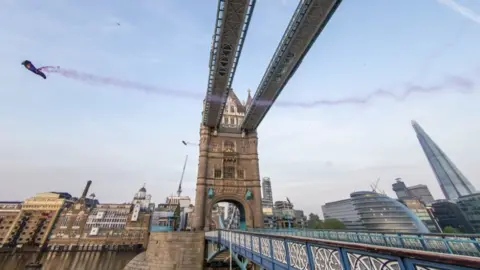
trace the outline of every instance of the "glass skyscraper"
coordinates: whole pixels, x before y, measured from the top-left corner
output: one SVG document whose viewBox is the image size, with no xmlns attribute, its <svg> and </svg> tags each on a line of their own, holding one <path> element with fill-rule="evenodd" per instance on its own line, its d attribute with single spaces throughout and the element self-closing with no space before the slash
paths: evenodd
<svg viewBox="0 0 480 270">
<path fill-rule="evenodd" d="M 447 200 L 457 200 L 460 196 L 469 195 L 477 192 L 473 186 L 451 161 L 446 155 L 433 141 L 420 126 L 416 121 L 412 121 L 412 125 L 416 133 L 417 137 L 434 173 L 441 188 Z"/>
</svg>

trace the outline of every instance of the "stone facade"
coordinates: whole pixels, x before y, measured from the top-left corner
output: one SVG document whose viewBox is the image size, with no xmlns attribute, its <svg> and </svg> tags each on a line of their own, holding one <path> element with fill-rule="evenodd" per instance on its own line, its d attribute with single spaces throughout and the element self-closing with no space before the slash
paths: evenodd
<svg viewBox="0 0 480 270">
<path fill-rule="evenodd" d="M 149 234 L 150 214 L 148 207 L 150 198 L 146 194 L 146 190 L 143 186 L 136 194 L 132 204 L 100 204 L 97 200 L 86 198 L 91 182 L 89 180 L 81 197 L 72 204 L 63 208 L 50 234 L 50 239 L 48 245 L 48 249 L 59 250 L 74 250 L 105 249 L 116 250 L 117 248 L 126 249 L 145 249 L 149 240 Z"/>
<path fill-rule="evenodd" d="M 226 102 L 221 125 L 217 130 L 204 126 L 200 127 L 200 150 L 195 203 L 195 215 L 193 223 L 193 229 L 207 231 L 211 229 L 212 219 L 212 210 L 214 205 L 221 202 L 233 203 L 237 206 L 244 217 L 247 227 L 263 227 L 263 216 L 261 202 L 261 188 L 259 172 L 258 147 L 258 140 L 256 132 L 246 134 L 241 132 L 240 128 L 246 109 L 251 101 L 250 91 L 246 104 L 241 102 L 232 90 Z"/>
<path fill-rule="evenodd" d="M 23 202 L 0 202 L 0 247 L 2 247 L 4 242 L 4 240 L 8 238 L 8 234 L 11 229 L 17 225 L 15 221 L 20 213 L 21 209 L 21 203 Z"/>
<path fill-rule="evenodd" d="M 185 270 L 204 269 L 205 257 L 205 237 L 204 232 L 214 228 L 216 223 L 212 220 L 212 211 L 217 203 L 226 202 L 235 204 L 241 212 L 241 219 L 248 228 L 263 227 L 264 223 L 261 202 L 261 188 L 259 172 L 258 147 L 258 141 L 256 132 L 245 134 L 240 131 L 239 126 L 243 120 L 246 108 L 251 100 L 250 93 L 246 103 L 241 103 L 232 90 L 225 107 L 221 125 L 217 130 L 201 125 L 200 130 L 200 150 L 194 214 L 190 220 L 193 232 L 151 232 L 147 251 L 136 256 L 124 269 L 129 270 L 181 269 Z"/>
<path fill-rule="evenodd" d="M 152 232 L 150 238 L 147 251 L 137 255 L 123 270 L 198 270 L 203 269 L 204 263 L 205 241 L 204 232 Z"/>
<path fill-rule="evenodd" d="M 128 247 L 138 249 L 146 248 L 149 238 L 148 234 L 150 219 L 150 213 L 141 211 L 135 220 L 131 220 L 135 207 L 131 204 L 97 204 L 89 207 L 81 199 L 72 206 L 65 208 L 61 213 L 53 229 L 50 237 L 49 248 L 78 248 L 86 246 L 105 246 L 112 247 L 117 246 Z M 97 217 L 100 212 L 101 217 Z"/>
<path fill-rule="evenodd" d="M 72 203 L 72 197 L 69 193 L 55 192 L 37 193 L 35 196 L 27 199 L 22 203 L 20 212 L 12 222 L 16 226 L 11 226 L 7 234 L 4 234 L 2 245 L 10 247 L 34 248 L 43 247 L 48 240 L 48 237 L 54 225 L 61 210 Z"/>
<path fill-rule="evenodd" d="M 212 217 L 211 213 L 214 205 L 220 202 L 228 202 L 233 203 L 243 208 L 247 227 L 263 227 L 263 216 L 261 204 L 261 189 L 259 173 L 259 167 L 257 147 L 257 135 L 253 133 L 247 135 L 227 133 L 216 133 L 210 130 L 206 127 L 202 127 L 201 130 L 199 165 L 196 191 L 195 214 L 193 227 L 197 230 L 210 230 L 209 226 Z M 248 191 L 252 194 L 251 198 L 247 200 L 246 196 Z M 213 195 L 209 194 L 209 188 Z"/>
</svg>

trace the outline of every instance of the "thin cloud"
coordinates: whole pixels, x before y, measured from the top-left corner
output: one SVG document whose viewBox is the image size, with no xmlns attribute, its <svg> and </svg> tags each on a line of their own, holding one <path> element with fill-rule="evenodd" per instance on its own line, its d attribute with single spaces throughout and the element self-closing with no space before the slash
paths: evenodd
<svg viewBox="0 0 480 270">
<path fill-rule="evenodd" d="M 441 4 L 442 4 L 446 6 L 452 10 L 458 13 L 464 17 L 478 24 L 480 24 L 480 15 L 476 13 L 476 12 L 469 8 L 460 4 L 454 0 L 436 0 Z"/>
</svg>

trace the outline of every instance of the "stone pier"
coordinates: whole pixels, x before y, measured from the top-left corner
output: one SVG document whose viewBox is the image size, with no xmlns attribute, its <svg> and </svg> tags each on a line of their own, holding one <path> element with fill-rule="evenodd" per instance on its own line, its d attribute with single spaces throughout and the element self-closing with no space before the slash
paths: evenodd
<svg viewBox="0 0 480 270">
<path fill-rule="evenodd" d="M 199 270 L 203 268 L 205 257 L 205 232 L 152 232 L 150 236 L 147 251 L 144 252 L 138 255 L 125 266 L 124 270 Z"/>
</svg>

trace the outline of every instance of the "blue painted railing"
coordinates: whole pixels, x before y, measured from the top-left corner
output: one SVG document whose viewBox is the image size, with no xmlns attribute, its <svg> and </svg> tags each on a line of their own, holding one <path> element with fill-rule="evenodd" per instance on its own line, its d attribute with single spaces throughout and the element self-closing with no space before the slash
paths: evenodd
<svg viewBox="0 0 480 270">
<path fill-rule="evenodd" d="M 424 234 L 402 233 L 384 233 L 364 232 L 344 231 L 322 230 L 296 229 L 247 229 L 249 231 L 267 234 L 304 237 L 309 238 L 325 240 L 342 241 L 347 242 L 398 248 L 429 251 L 432 252 L 452 254 L 469 256 L 480 257 L 480 234 L 475 235 L 461 234 Z"/>
<path fill-rule="evenodd" d="M 272 235 L 243 231 L 234 231 L 218 230 L 205 233 L 206 240 L 219 244 L 224 247 L 231 248 L 235 256 L 239 255 L 260 266 L 265 269 L 305 269 L 352 270 L 412 270 L 416 269 L 455 270 L 467 270 L 480 269 L 480 258 L 448 254 L 441 254 L 430 252 L 389 247 L 384 247 L 354 243 L 348 243 L 339 241 L 323 240 L 280 235 Z"/>
<path fill-rule="evenodd" d="M 151 225 L 150 228 L 150 232 L 169 232 L 174 230 L 175 229 L 171 226 L 163 226 L 155 225 Z"/>
</svg>

